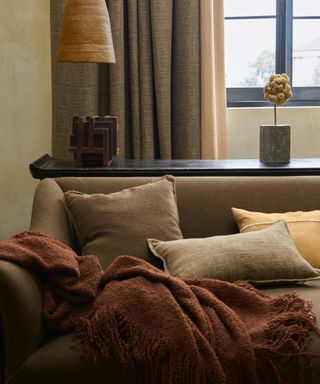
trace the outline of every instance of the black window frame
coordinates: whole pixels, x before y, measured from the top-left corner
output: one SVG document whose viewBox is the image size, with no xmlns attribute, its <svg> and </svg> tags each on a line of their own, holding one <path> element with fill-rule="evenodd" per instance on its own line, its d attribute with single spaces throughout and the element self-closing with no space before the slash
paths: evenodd
<svg viewBox="0 0 320 384">
<path fill-rule="evenodd" d="M 293 16 L 293 0 L 276 0 L 276 15 L 264 16 L 226 16 L 224 20 L 255 19 L 276 18 L 276 46 L 275 54 L 276 58 L 275 65 L 275 73 L 287 73 L 291 83 L 292 75 L 293 25 L 293 19 L 320 19 L 320 16 Z M 227 87 L 227 107 L 260 107 L 271 106 L 270 102 L 263 98 L 263 87 Z M 284 106 L 320 106 L 320 87 L 316 86 L 310 86 L 306 87 L 292 87 L 293 97 Z"/>
</svg>

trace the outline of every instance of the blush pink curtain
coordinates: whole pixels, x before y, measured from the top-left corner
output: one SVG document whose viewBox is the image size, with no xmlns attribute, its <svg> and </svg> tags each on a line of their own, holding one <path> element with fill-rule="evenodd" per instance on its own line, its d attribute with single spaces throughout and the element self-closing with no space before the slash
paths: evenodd
<svg viewBox="0 0 320 384">
<path fill-rule="evenodd" d="M 201 64 L 201 159 L 218 159 L 227 157 L 227 142 L 226 119 L 226 93 L 225 82 L 224 59 L 224 23 L 223 0 L 201 0 L 200 4 Z"/>
</svg>

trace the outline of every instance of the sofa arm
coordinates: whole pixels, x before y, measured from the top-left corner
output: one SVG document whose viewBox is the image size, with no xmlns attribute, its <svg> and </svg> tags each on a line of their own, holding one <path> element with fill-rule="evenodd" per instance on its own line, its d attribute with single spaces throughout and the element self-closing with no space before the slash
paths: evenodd
<svg viewBox="0 0 320 384">
<path fill-rule="evenodd" d="M 45 329 L 42 320 L 42 286 L 38 279 L 28 271 L 10 262 L 0 260 L 0 318 L 3 336 L 4 362 L 5 375 L 7 376 L 13 373 L 29 355 L 40 347 L 44 340 L 45 334 Z"/>
<path fill-rule="evenodd" d="M 72 240 L 70 230 L 70 226 L 64 202 L 64 194 L 62 190 L 54 179 L 45 179 L 40 182 L 37 187 L 34 196 L 30 229 L 32 231 L 37 231 L 54 237 L 63 243 L 71 247 L 72 247 Z"/>
</svg>

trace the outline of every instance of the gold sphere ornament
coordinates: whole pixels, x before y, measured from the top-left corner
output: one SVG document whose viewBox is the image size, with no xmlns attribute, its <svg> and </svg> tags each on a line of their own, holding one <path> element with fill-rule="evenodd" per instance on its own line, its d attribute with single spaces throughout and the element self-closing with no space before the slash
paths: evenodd
<svg viewBox="0 0 320 384">
<path fill-rule="evenodd" d="M 287 74 L 283 73 L 284 74 L 274 74 L 270 76 L 268 81 L 264 88 L 264 98 L 268 100 L 278 106 L 285 104 L 292 96 L 291 87 L 289 83 L 289 78 Z"/>
</svg>

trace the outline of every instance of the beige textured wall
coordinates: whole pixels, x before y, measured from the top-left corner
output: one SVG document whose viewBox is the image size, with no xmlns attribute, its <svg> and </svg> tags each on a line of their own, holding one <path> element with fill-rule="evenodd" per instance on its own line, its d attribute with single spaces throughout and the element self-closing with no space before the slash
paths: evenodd
<svg viewBox="0 0 320 384">
<path fill-rule="evenodd" d="M 51 147 L 51 78 L 50 55 L 50 21 L 49 0 L 1 0 L 0 23 L 0 165 L 0 239 L 4 239 L 16 232 L 27 229 L 29 225 L 33 193 L 37 182 L 30 174 L 28 168 L 28 164 L 45 153 L 50 153 Z"/>
<path fill-rule="evenodd" d="M 262 124 L 273 124 L 273 107 L 269 108 L 228 108 L 227 115 L 228 143 L 228 157 L 236 159 L 239 158 L 259 158 L 259 126 Z M 279 124 L 287 124 L 291 125 L 291 158 L 297 158 L 320 157 L 320 108 L 316 107 L 302 108 L 284 107 L 278 109 L 277 116 Z"/>
</svg>

